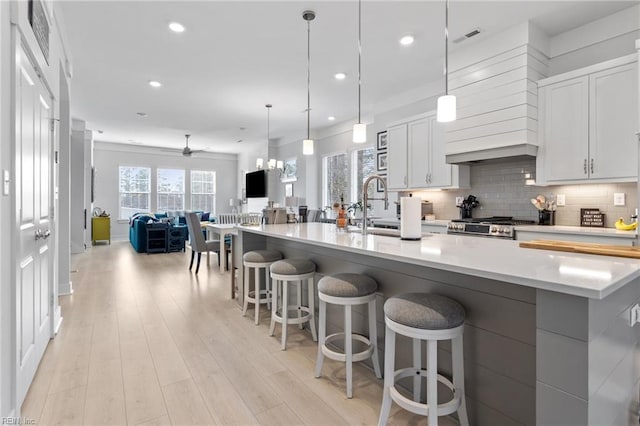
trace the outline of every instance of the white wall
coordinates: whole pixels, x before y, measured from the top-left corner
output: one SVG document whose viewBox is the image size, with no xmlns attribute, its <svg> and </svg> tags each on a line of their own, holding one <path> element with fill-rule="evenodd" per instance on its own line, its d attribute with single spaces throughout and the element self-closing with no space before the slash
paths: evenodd
<svg viewBox="0 0 640 426">
<path fill-rule="evenodd" d="M 85 214 L 85 186 L 87 182 L 85 178 L 85 151 L 87 147 L 85 143 L 85 122 L 73 119 L 71 138 L 70 167 L 70 245 L 71 253 L 77 254 L 85 251 L 85 235 L 86 231 Z"/>
<path fill-rule="evenodd" d="M 129 231 L 128 220 L 118 221 L 119 200 L 118 183 L 119 166 L 143 166 L 151 168 L 152 189 L 155 187 L 157 168 L 176 168 L 185 169 L 187 175 L 190 170 L 210 170 L 216 172 L 216 213 L 230 212 L 229 199 L 237 197 L 238 191 L 237 183 L 238 159 L 236 154 L 215 154 L 201 153 L 195 154 L 191 157 L 184 157 L 178 153 L 175 154 L 164 152 L 157 148 L 149 148 L 103 142 L 95 142 L 94 149 L 94 165 L 96 169 L 96 198 L 93 205 L 107 211 L 111 216 L 111 239 L 128 239 Z M 154 195 L 156 191 L 152 190 L 151 203 L 151 212 L 156 211 L 157 200 Z M 187 211 L 189 208 L 189 199 L 187 191 L 186 202 Z M 190 190 L 187 184 L 186 191 Z"/>
<path fill-rule="evenodd" d="M 60 122 L 58 127 L 59 131 L 58 164 L 58 191 L 57 236 L 58 252 L 57 273 L 59 294 L 64 295 L 72 294 L 72 285 L 70 277 L 70 249 L 71 245 L 70 236 L 70 168 L 71 134 L 70 129 L 71 125 L 69 84 L 65 75 L 60 75 Z"/>
</svg>

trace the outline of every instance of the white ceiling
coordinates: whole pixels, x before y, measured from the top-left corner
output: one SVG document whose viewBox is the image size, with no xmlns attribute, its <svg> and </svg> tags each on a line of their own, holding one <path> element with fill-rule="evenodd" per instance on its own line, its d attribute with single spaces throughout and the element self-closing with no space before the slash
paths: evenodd
<svg viewBox="0 0 640 426">
<path fill-rule="evenodd" d="M 61 1 L 64 22 L 73 60 L 72 116 L 86 121 L 89 129 L 104 131 L 95 139 L 126 143 L 132 140 L 147 145 L 179 148 L 184 145 L 184 133 L 191 133 L 190 147 L 220 152 L 235 152 L 242 144 L 266 140 L 266 103 L 271 103 L 271 139 L 300 140 L 306 135 L 306 42 L 306 23 L 301 16 L 305 9 L 315 10 L 317 17 L 311 24 L 311 131 L 331 125 L 327 117 L 333 114 L 337 122 L 354 119 L 357 113 L 357 2 L 353 1 Z M 394 95 L 442 78 L 444 1 L 380 1 L 364 0 L 363 4 L 362 101 L 364 116 L 370 113 L 375 105 Z M 478 39 L 530 19 L 550 35 L 555 35 L 634 5 L 636 1 L 452 1 L 450 8 L 450 40 L 454 39 L 476 27 L 484 30 Z M 411 47 L 401 47 L 397 41 L 404 34 L 414 34 L 416 41 Z M 177 20 L 187 28 L 181 35 L 169 31 L 167 24 Z M 336 81 L 332 75 L 341 70 L 349 75 L 344 81 Z M 156 90 L 146 83 L 156 79 L 164 85 Z M 141 119 L 136 112 L 145 112 L 149 116 Z"/>
</svg>

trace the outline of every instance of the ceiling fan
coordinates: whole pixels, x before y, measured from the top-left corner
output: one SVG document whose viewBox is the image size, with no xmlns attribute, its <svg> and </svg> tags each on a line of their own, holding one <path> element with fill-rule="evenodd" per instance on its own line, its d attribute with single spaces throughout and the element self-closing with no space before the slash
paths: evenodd
<svg viewBox="0 0 640 426">
<path fill-rule="evenodd" d="M 190 134 L 185 134 L 186 142 L 185 146 L 181 151 L 182 155 L 186 157 L 190 157 L 193 153 L 196 153 L 206 151 L 204 150 L 194 150 L 190 148 L 188 144 L 189 142 Z M 164 150 L 167 151 L 175 152 L 175 150 Z"/>
</svg>

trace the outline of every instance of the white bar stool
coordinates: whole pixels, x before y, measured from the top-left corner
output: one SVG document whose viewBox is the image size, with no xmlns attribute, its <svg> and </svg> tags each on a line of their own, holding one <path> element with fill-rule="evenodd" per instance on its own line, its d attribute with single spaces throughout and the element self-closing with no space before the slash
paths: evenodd
<svg viewBox="0 0 640 426">
<path fill-rule="evenodd" d="M 465 310 L 458 302 L 443 296 L 425 293 L 408 293 L 389 298 L 385 303 L 384 308 L 386 329 L 385 344 L 385 379 L 382 405 L 378 425 L 386 425 L 389 415 L 392 402 L 396 402 L 402 408 L 416 414 L 428 417 L 428 426 L 438 425 L 438 417 L 457 412 L 461 426 L 469 426 L 464 389 L 463 334 Z M 413 367 L 405 368 L 394 371 L 395 365 L 395 343 L 396 333 L 413 338 Z M 452 362 L 453 382 L 437 373 L 437 344 L 438 340 L 452 340 Z M 396 380 L 413 376 L 413 401 L 399 393 L 395 385 Z M 437 386 L 439 381 L 453 391 L 453 398 L 446 403 L 438 404 Z M 420 394 L 421 378 L 427 376 L 427 404 L 420 403 Z M 421 340 L 426 340 L 427 350 L 427 369 L 421 367 Z"/>
<path fill-rule="evenodd" d="M 283 257 L 280 252 L 273 250 L 257 250 L 247 252 L 243 255 L 244 275 L 244 302 L 242 315 L 246 316 L 249 303 L 253 303 L 255 307 L 255 324 L 259 325 L 259 308 L 260 304 L 267 304 L 269 308 L 271 304 L 271 284 L 269 270 L 270 265 Z M 265 290 L 260 290 L 260 273 L 262 268 L 264 268 L 265 280 Z M 250 268 L 254 268 L 254 291 L 250 291 Z"/>
<path fill-rule="evenodd" d="M 274 291 L 275 295 L 273 302 L 270 330 L 270 336 L 274 335 L 276 322 L 281 323 L 282 327 L 281 349 L 286 351 L 287 331 L 288 324 L 298 324 L 301 330 L 305 322 L 309 322 L 313 340 L 317 342 L 317 337 L 314 318 L 315 306 L 314 280 L 316 265 L 308 259 L 285 259 L 274 262 L 270 267 L 271 277 L 274 281 Z M 296 284 L 297 290 L 297 305 L 288 305 L 288 288 L 291 283 Z M 308 290 L 307 295 L 308 301 L 307 306 L 302 305 L 302 281 L 307 279 L 308 285 Z M 297 310 L 297 318 L 292 318 L 288 315 L 290 310 Z"/>
<path fill-rule="evenodd" d="M 342 273 L 323 277 L 318 283 L 319 305 L 319 332 L 318 351 L 315 376 L 320 378 L 324 357 L 346 363 L 346 375 L 347 397 L 352 399 L 352 363 L 371 358 L 377 378 L 382 378 L 377 346 L 376 311 L 376 293 L 378 286 L 375 280 L 365 275 L 350 273 Z M 344 326 L 344 332 L 339 332 L 326 336 L 326 325 L 327 317 L 326 313 L 327 303 L 344 306 L 345 311 Z M 369 338 L 359 334 L 352 334 L 352 306 L 368 304 L 368 312 Z M 337 352 L 328 348 L 326 344 L 339 339 L 344 340 L 344 352 Z M 366 345 L 365 349 L 357 353 L 353 354 L 353 340 L 360 341 Z"/>
</svg>

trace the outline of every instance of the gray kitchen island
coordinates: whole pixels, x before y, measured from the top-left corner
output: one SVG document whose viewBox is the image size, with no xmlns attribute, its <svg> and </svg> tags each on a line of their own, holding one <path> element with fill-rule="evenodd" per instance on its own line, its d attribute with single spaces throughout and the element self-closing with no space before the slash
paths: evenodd
<svg viewBox="0 0 640 426">
<path fill-rule="evenodd" d="M 317 264 L 318 276 L 340 272 L 365 273 L 379 282 L 378 314 L 377 318 L 380 356 L 384 350 L 384 319 L 382 308 L 385 299 L 401 292 L 418 291 L 439 293 L 459 301 L 467 311 L 465 334 L 465 381 L 470 421 L 476 425 L 615 425 L 638 424 L 638 387 L 640 376 L 639 327 L 630 325 L 631 309 L 640 302 L 640 262 L 632 259 L 556 252 L 520 248 L 517 241 L 430 234 L 417 241 L 404 241 L 394 237 L 339 231 L 331 224 L 310 223 L 241 227 L 234 243 L 234 267 L 238 268 L 238 282 L 242 282 L 241 254 L 249 250 L 267 248 L 279 250 L 288 258 L 308 258 Z M 449 345 L 440 344 L 439 368 L 445 375 L 451 372 Z M 396 363 L 409 364 L 411 351 L 408 340 L 400 340 Z M 328 330 L 340 328 L 343 320 L 341 310 L 329 311 Z M 355 331 L 367 332 L 363 312 L 355 312 Z M 240 304 L 243 297 L 242 286 L 238 286 Z"/>
</svg>

